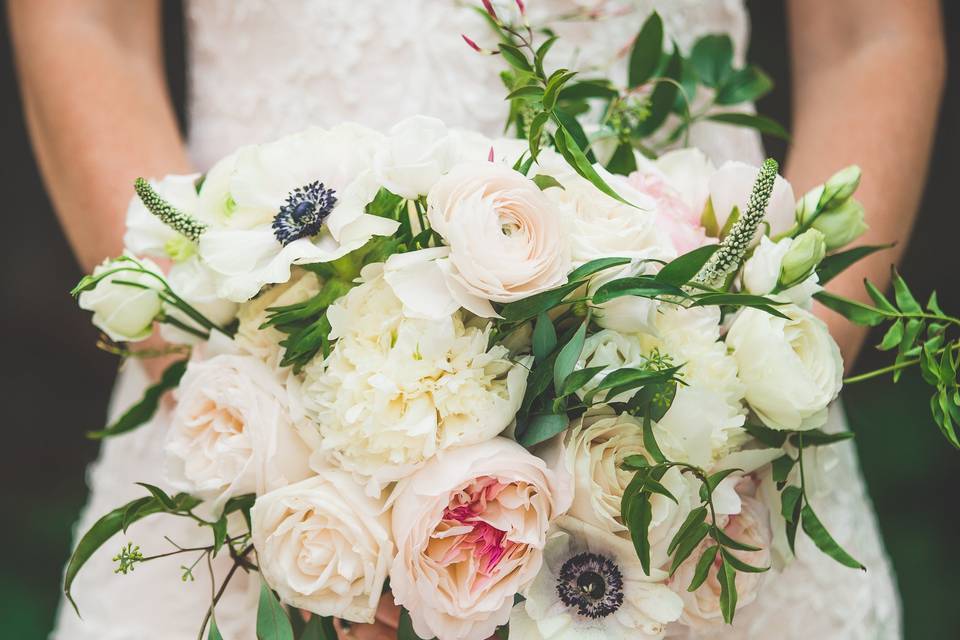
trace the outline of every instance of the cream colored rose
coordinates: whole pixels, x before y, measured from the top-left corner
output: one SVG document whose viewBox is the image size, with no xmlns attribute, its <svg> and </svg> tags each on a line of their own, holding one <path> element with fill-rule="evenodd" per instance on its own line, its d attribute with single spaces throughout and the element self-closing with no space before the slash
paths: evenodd
<svg viewBox="0 0 960 640">
<path fill-rule="evenodd" d="M 357 622 L 372 622 L 393 555 L 389 516 L 381 500 L 368 497 L 350 475 L 340 470 L 327 468 L 318 475 L 259 496 L 251 511 L 253 540 L 261 574 L 285 603 L 322 616 L 335 616 Z"/>
<path fill-rule="evenodd" d="M 154 322 L 161 313 L 162 302 L 157 292 L 163 288 L 162 272 L 158 266 L 147 258 L 136 261 L 108 259 L 94 269 L 93 276 L 99 276 L 117 269 L 123 269 L 102 278 L 93 289 L 80 293 L 78 303 L 81 308 L 93 312 L 93 324 L 113 340 L 133 342 L 143 340 L 152 334 Z M 137 272 L 130 269 L 138 264 L 149 273 Z M 121 284 L 117 281 L 130 282 L 143 287 Z"/>
<path fill-rule="evenodd" d="M 259 328 L 267 321 L 268 309 L 300 303 L 315 296 L 320 291 L 320 281 L 314 273 L 295 268 L 289 281 L 269 288 L 257 297 L 241 305 L 237 314 L 238 328 L 234 339 L 240 348 L 274 366 L 279 364 L 280 348 L 279 342 L 287 336 L 273 327 Z"/>
<path fill-rule="evenodd" d="M 434 459 L 419 471 L 396 486 L 392 518 L 397 553 L 389 577 L 396 602 L 409 610 L 414 629 L 420 637 L 444 640 L 484 640 L 509 618 L 515 594 L 523 590 L 540 571 L 548 526 L 570 506 L 569 480 L 550 471 L 544 462 L 513 441 L 500 437 L 472 446 L 456 449 Z"/>
<path fill-rule="evenodd" d="M 589 336 L 585 341 L 575 369 L 582 369 L 602 366 L 606 368 L 577 390 L 577 394 L 582 398 L 595 388 L 612 372 L 621 368 L 642 368 L 647 362 L 647 347 L 642 336 L 624 334 L 608 329 L 604 329 Z M 626 392 L 615 398 L 609 398 L 608 401 L 627 401 L 632 393 Z M 597 399 L 605 399 L 606 391 L 597 392 Z"/>
<path fill-rule="evenodd" d="M 842 385 L 843 363 L 839 349 L 824 323 L 810 313 L 793 305 L 785 305 L 777 308 L 791 319 L 786 320 L 756 309 L 745 309 L 737 316 L 726 337 L 726 342 L 738 364 L 739 377 L 746 387 L 746 401 L 766 425 L 776 429 L 801 430 L 817 428 L 825 424 L 828 405 L 838 394 Z"/>
<path fill-rule="evenodd" d="M 205 360 L 191 360 L 175 394 L 176 405 L 167 434 L 165 448 L 167 460 L 166 470 L 169 482 L 175 487 L 211 501 L 211 509 L 216 512 L 232 496 L 253 492 L 262 493 L 308 477 L 311 473 L 307 465 L 309 451 L 291 424 L 286 405 L 286 391 L 277 380 L 274 372 L 258 359 L 251 356 L 220 354 Z"/>
<path fill-rule="evenodd" d="M 747 545 L 758 547 L 760 551 L 730 551 L 739 559 L 748 564 L 761 568 L 770 566 L 772 537 L 769 511 L 757 495 L 757 484 L 751 477 L 743 477 L 734 487 L 739 500 L 733 504 L 733 513 L 718 515 L 718 523 L 728 536 Z M 701 633 L 720 627 L 724 624 L 719 602 L 721 588 L 717 573 L 719 556 L 710 570 L 706 582 L 691 594 L 687 589 L 693 578 L 697 563 L 707 549 L 716 544 L 708 537 L 677 570 L 670 580 L 669 585 L 683 600 L 684 608 L 679 622 Z M 739 610 L 755 601 L 765 581 L 766 573 L 737 572 L 735 579 L 737 589 Z"/>
<path fill-rule="evenodd" d="M 456 139 L 447 129 L 443 122 L 437 119 L 423 116 L 414 116 L 398 123 L 392 127 L 385 144 L 374 157 L 374 174 L 379 182 L 390 191 L 405 198 L 413 199 L 426 194 L 433 185 L 450 167 L 456 154 Z"/>
<path fill-rule="evenodd" d="M 428 216 L 431 226 L 443 237 L 450 249 L 449 257 L 442 262 L 451 287 L 482 301 L 511 302 L 562 284 L 570 267 L 569 241 L 556 207 L 530 179 L 503 165 L 487 162 L 468 162 L 456 166 L 435 184 L 428 195 Z"/>
<path fill-rule="evenodd" d="M 656 301 L 649 298 L 633 296 L 623 296 L 596 306 L 594 310 L 594 320 L 601 327 L 626 334 L 639 333 L 656 334 L 656 316 L 659 305 Z M 631 263 L 618 268 L 613 268 L 602 271 L 591 279 L 588 285 L 588 295 L 593 296 L 600 287 L 613 280 L 647 274 L 651 271 L 650 264 L 636 258 Z"/>
<path fill-rule="evenodd" d="M 619 416 L 588 414 L 569 428 L 563 439 L 563 460 L 574 481 L 574 499 L 568 515 L 629 541 L 630 534 L 620 515 L 621 498 L 634 473 L 623 469 L 622 464 L 629 455 L 641 455 L 651 460 L 643 445 L 642 422 L 626 413 Z M 695 479 L 682 474 L 679 468 L 673 467 L 660 480 L 677 499 L 677 503 L 655 493 L 651 499 L 652 516 L 648 537 L 651 544 L 652 566 L 658 566 L 667 560 L 667 546 L 690 510 L 699 504 L 698 492 L 699 484 Z"/>
</svg>

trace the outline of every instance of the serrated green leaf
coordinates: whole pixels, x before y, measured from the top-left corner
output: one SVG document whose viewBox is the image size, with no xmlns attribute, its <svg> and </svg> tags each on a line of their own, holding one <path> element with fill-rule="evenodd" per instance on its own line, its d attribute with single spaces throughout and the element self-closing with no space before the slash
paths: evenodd
<svg viewBox="0 0 960 640">
<path fill-rule="evenodd" d="M 823 525 L 809 505 L 804 505 L 801 510 L 801 523 L 804 531 L 821 551 L 845 566 L 863 570 L 867 570 L 864 566 L 847 553 L 832 537 Z"/>
<path fill-rule="evenodd" d="M 678 257 L 667 264 L 655 275 L 655 279 L 659 282 L 676 286 L 684 286 L 695 277 L 719 247 L 716 243 L 700 247 Z"/>
<path fill-rule="evenodd" d="M 732 72 L 733 47 L 731 39 L 728 35 L 704 35 L 695 42 L 690 54 L 690 61 L 698 76 L 704 85 L 715 88 L 721 85 Z"/>
<path fill-rule="evenodd" d="M 694 527 L 704 522 L 706 518 L 708 511 L 706 506 L 700 506 L 691 510 L 669 544 L 666 554 L 671 555 L 677 547 L 685 535 Z"/>
<path fill-rule="evenodd" d="M 838 313 L 854 323 L 863 326 L 876 326 L 882 323 L 886 316 L 880 310 L 846 298 L 825 291 L 821 291 L 814 295 L 815 299 L 828 308 Z"/>
<path fill-rule="evenodd" d="M 533 69 L 526 57 L 520 49 L 512 45 L 505 43 L 499 43 L 499 51 L 505 61 L 513 67 L 522 71 L 532 72 Z"/>
<path fill-rule="evenodd" d="M 554 389 L 559 393 L 561 392 L 564 382 L 569 375 L 574 371 L 576 364 L 580 357 L 584 345 L 588 323 L 584 321 L 568 342 L 563 346 L 558 355 L 554 365 Z"/>
<path fill-rule="evenodd" d="M 565 430 L 569 425 L 569 418 L 564 414 L 540 414 L 531 417 L 529 422 L 517 440 L 523 446 L 529 448 L 534 446 L 549 439 Z"/>
<path fill-rule="evenodd" d="M 753 114 L 736 112 L 729 112 L 725 113 L 715 113 L 707 115 L 706 118 L 708 120 L 741 127 L 753 128 L 762 133 L 786 140 L 790 140 L 790 135 L 780 124 L 769 118 L 762 116 Z"/>
<path fill-rule="evenodd" d="M 887 351 L 899 346 L 903 337 L 904 331 L 904 325 L 902 319 L 897 319 L 887 330 L 881 342 L 877 347 L 878 350 Z"/>
<path fill-rule="evenodd" d="M 535 360 L 539 362 L 546 358 L 554 349 L 557 344 L 557 336 L 555 328 L 552 321 L 546 312 L 541 312 L 537 317 L 532 335 L 532 350 Z"/>
<path fill-rule="evenodd" d="M 892 271 L 892 279 L 897 305 L 902 312 L 910 314 L 915 314 L 922 313 L 922 309 L 912 294 L 907 284 L 896 270 Z"/>
<path fill-rule="evenodd" d="M 639 86 L 650 79 L 659 64 L 663 48 L 663 27 L 662 20 L 657 12 L 653 12 L 646 20 L 642 26 L 633 44 L 630 54 L 628 70 L 628 84 L 631 88 Z"/>
<path fill-rule="evenodd" d="M 86 436 L 92 439 L 100 439 L 117 435 L 131 431 L 147 423 L 155 414 L 160 401 L 165 392 L 176 387 L 186 370 L 187 360 L 179 360 L 168 366 L 164 371 L 159 381 L 145 390 L 142 399 L 126 411 L 113 423 L 103 430 L 90 432 Z"/>
<path fill-rule="evenodd" d="M 718 572 L 718 577 L 721 586 L 720 601 L 720 605 L 721 611 L 724 621 L 728 624 L 732 623 L 735 613 L 738 599 L 737 590 L 735 579 L 735 571 L 731 565 L 722 559 Z"/>
<path fill-rule="evenodd" d="M 720 546 L 714 545 L 707 548 L 698 560 L 693 577 L 690 584 L 687 589 L 688 592 L 694 592 L 703 584 L 708 576 L 709 570 L 712 566 L 717 554 Z"/>
<path fill-rule="evenodd" d="M 256 632 L 258 640 L 294 640 L 292 627 L 289 619 L 283 607 L 266 582 L 261 581 L 261 585 L 256 622 Z"/>
<path fill-rule="evenodd" d="M 693 527 L 687 531 L 676 547 L 669 572 L 671 577 L 683 562 L 688 558 L 697 547 L 706 537 L 711 530 L 711 526 L 704 522 Z"/>
<path fill-rule="evenodd" d="M 733 73 L 725 79 L 716 94 L 716 102 L 720 105 L 731 105 L 754 101 L 768 93 L 773 87 L 773 82 L 769 76 L 754 66 L 748 66 Z"/>
</svg>

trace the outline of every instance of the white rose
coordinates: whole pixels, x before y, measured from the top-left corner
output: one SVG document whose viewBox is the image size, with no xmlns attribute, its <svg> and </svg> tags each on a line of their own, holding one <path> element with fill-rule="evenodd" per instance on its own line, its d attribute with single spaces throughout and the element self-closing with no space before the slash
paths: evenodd
<svg viewBox="0 0 960 640">
<path fill-rule="evenodd" d="M 428 215 L 431 226 L 443 237 L 449 247 L 449 256 L 437 262 L 454 297 L 463 300 L 459 303 L 479 315 L 489 317 L 496 315 L 488 301 L 511 302 L 557 286 L 565 282 L 570 266 L 569 241 L 555 206 L 530 179 L 503 165 L 487 162 L 471 162 L 458 165 L 436 183 L 428 195 Z"/>
<path fill-rule="evenodd" d="M 283 602 L 320 616 L 334 616 L 356 622 L 373 622 L 376 609 L 393 556 L 389 514 L 382 501 L 366 496 L 350 475 L 340 470 L 328 468 L 318 475 L 259 496 L 251 511 L 252 535 L 261 574 Z"/>
<path fill-rule="evenodd" d="M 670 239 L 656 223 L 656 200 L 632 188 L 624 177 L 603 173 L 608 183 L 619 195 L 636 206 L 625 204 L 603 193 L 588 181 L 573 173 L 559 177 L 564 187 L 547 189 L 545 193 L 561 206 L 557 208 L 570 218 L 569 231 L 571 238 L 571 255 L 574 267 L 597 258 L 612 257 L 669 259 L 676 256 Z"/>
<path fill-rule="evenodd" d="M 839 349 L 823 322 L 799 307 L 788 305 L 777 308 L 791 319 L 786 320 L 755 309 L 745 309 L 737 316 L 726 337 L 726 342 L 738 364 L 740 380 L 746 385 L 746 401 L 767 426 L 776 429 L 803 430 L 821 427 L 826 419 L 828 405 L 838 394 L 842 385 L 843 363 Z"/>
<path fill-rule="evenodd" d="M 302 302 L 315 296 L 320 291 L 320 280 L 314 273 L 300 269 L 294 269 L 291 278 L 288 282 L 272 286 L 255 298 L 241 305 L 237 314 L 238 324 L 237 332 L 234 339 L 241 349 L 261 359 L 271 366 L 278 367 L 281 348 L 279 342 L 287 336 L 273 327 L 261 328 L 267 319 L 269 308 L 286 306 Z"/>
<path fill-rule="evenodd" d="M 647 363 L 645 344 L 640 336 L 623 334 L 609 329 L 604 329 L 587 337 L 576 366 L 579 369 L 602 366 L 606 367 L 578 390 L 578 395 L 582 398 L 600 384 L 609 373 L 621 368 L 641 368 Z M 631 396 L 631 391 L 615 398 L 607 398 L 608 401 L 625 401 Z M 603 391 L 598 394 L 598 398 L 603 398 L 607 392 Z"/>
<path fill-rule="evenodd" d="M 149 259 L 129 260 L 108 259 L 96 267 L 92 275 L 96 277 L 117 269 L 121 270 L 100 280 L 93 289 L 82 292 L 79 296 L 78 303 L 81 308 L 93 312 L 93 324 L 105 333 L 111 340 L 133 342 L 143 340 L 152 334 L 153 324 L 162 309 L 162 302 L 157 292 L 163 288 L 162 270 Z M 156 276 L 131 270 L 138 265 Z M 146 286 L 146 289 L 118 283 L 124 281 Z"/>
<path fill-rule="evenodd" d="M 659 303 L 651 299 L 635 296 L 623 296 L 595 306 L 594 320 L 601 327 L 623 333 L 639 333 L 656 334 L 655 319 Z M 647 274 L 650 268 L 649 264 L 636 259 L 630 263 L 618 268 L 613 268 L 602 271 L 591 279 L 588 285 L 588 295 L 593 296 L 601 286 L 613 280 Z"/>
<path fill-rule="evenodd" d="M 221 354 L 206 360 L 191 360 L 175 394 L 177 404 L 173 413 L 165 444 L 168 480 L 174 487 L 211 500 L 211 511 L 218 512 L 229 497 L 252 492 L 261 494 L 311 476 L 307 462 L 310 453 L 291 423 L 285 402 L 286 391 L 277 380 L 273 371 L 253 356 Z"/>
<path fill-rule="evenodd" d="M 236 302 L 243 302 L 255 296 L 264 285 L 288 281 L 292 265 L 331 261 L 359 248 L 375 235 L 392 235 L 398 222 L 364 213 L 364 208 L 375 196 L 378 184 L 370 169 L 374 154 L 385 144 L 382 135 L 358 125 L 344 124 L 328 130 L 312 128 L 271 143 L 243 148 L 214 167 L 201 187 L 199 217 L 210 225 L 200 238 L 199 254 L 219 276 L 218 295 Z M 316 233 L 281 242 L 272 226 L 282 207 L 293 201 L 302 203 L 312 198 L 295 192 L 316 182 L 322 183 L 327 195 L 316 200 L 327 204 L 317 215 L 322 215 L 322 223 Z"/>
<path fill-rule="evenodd" d="M 710 196 L 719 230 L 723 228 L 735 206 L 742 215 L 746 210 L 748 201 L 759 172 L 759 168 L 737 161 L 730 161 L 723 164 L 710 179 L 709 184 Z M 778 175 L 775 180 L 765 217 L 775 233 L 790 227 L 794 221 L 795 197 L 790 183 Z"/>
<path fill-rule="evenodd" d="M 381 265 L 370 265 L 363 270 L 363 282 L 328 308 L 332 339 L 338 340 L 327 360 L 316 359 L 306 367 L 302 392 L 303 402 L 321 439 L 322 451 L 337 464 L 367 480 L 367 491 L 375 496 L 384 485 L 408 475 L 434 455 L 446 449 L 484 441 L 503 431 L 513 420 L 525 392 L 529 361 L 511 362 L 508 350 L 499 344 L 488 349 L 489 327 L 466 325 L 459 311 L 444 319 L 428 320 L 404 317 L 403 306 L 381 276 Z"/>
<path fill-rule="evenodd" d="M 635 473 L 623 469 L 621 465 L 628 456 L 641 455 L 651 460 L 643 444 L 642 422 L 626 413 L 619 416 L 603 413 L 585 415 L 566 432 L 563 439 L 563 461 L 574 482 L 574 499 L 568 515 L 629 541 L 630 534 L 620 515 L 622 495 Z M 652 566 L 661 566 L 667 559 L 667 547 L 690 510 L 699 505 L 699 482 L 674 466 L 662 477 L 661 482 L 677 498 L 677 502 L 655 493 L 651 500 L 652 515 L 648 536 L 651 546 Z"/>
<path fill-rule="evenodd" d="M 441 120 L 423 116 L 415 116 L 397 123 L 391 130 L 385 146 L 378 151 L 374 158 L 374 174 L 379 182 L 391 192 L 408 199 L 414 199 L 421 195 L 425 195 L 437 180 L 450 169 L 455 155 L 455 140 Z"/>
</svg>

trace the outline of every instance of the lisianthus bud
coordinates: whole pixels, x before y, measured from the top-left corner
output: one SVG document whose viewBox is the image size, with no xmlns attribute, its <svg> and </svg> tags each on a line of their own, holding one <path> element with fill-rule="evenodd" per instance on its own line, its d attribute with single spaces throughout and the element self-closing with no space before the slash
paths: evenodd
<svg viewBox="0 0 960 640">
<path fill-rule="evenodd" d="M 824 235 L 816 229 L 809 229 L 795 239 L 783 259 L 780 273 L 779 284 L 783 287 L 788 287 L 800 282 L 807 278 L 825 256 L 826 246 Z"/>
<path fill-rule="evenodd" d="M 856 199 L 847 199 L 840 207 L 826 211 L 816 218 L 812 225 L 813 229 L 820 231 L 824 236 L 827 250 L 832 251 L 850 243 L 869 229 L 864 220 L 864 208 Z"/>
<path fill-rule="evenodd" d="M 809 224 L 819 210 L 820 201 L 825 189 L 824 185 L 820 185 L 815 187 L 802 196 L 796 205 L 795 216 L 800 225 L 805 225 Z"/>
<path fill-rule="evenodd" d="M 861 177 L 861 171 L 859 167 L 855 165 L 850 165 L 836 173 L 824 183 L 823 202 L 821 202 L 821 209 L 826 210 L 837 207 L 842 204 L 845 200 L 849 199 L 857 188 Z"/>
</svg>

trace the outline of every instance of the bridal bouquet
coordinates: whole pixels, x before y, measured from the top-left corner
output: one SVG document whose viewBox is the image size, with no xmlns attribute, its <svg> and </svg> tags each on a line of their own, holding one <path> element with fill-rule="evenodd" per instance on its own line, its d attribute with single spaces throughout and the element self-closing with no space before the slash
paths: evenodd
<svg viewBox="0 0 960 640">
<path fill-rule="evenodd" d="M 716 167 L 696 148 L 673 149 L 698 118 L 777 131 L 771 121 L 742 112 L 691 114 L 685 101 L 697 89 L 712 96 L 712 107 L 753 99 L 769 88 L 759 70 L 730 68 L 729 39 L 708 35 L 689 57 L 663 51 L 662 26 L 656 14 L 646 22 L 632 49 L 627 89 L 563 69 L 547 74 L 543 64 L 555 37 L 535 46 L 535 30 L 509 23 L 487 8 L 501 41 L 495 49 L 473 48 L 504 58 L 515 139 L 491 139 L 420 116 L 401 121 L 387 135 L 353 124 L 311 129 L 267 144 L 242 148 L 202 175 L 138 181 L 127 219 L 126 253 L 99 266 L 74 291 L 113 351 L 135 358 L 158 353 L 128 346 L 159 331 L 179 358 L 142 400 L 95 437 L 119 436 L 148 421 L 172 389 L 166 448 L 169 491 L 146 483 L 144 496 L 102 517 L 80 541 L 67 569 L 65 590 L 94 551 L 134 522 L 160 512 L 190 518 L 210 530 L 209 546 L 158 554 L 230 555 L 234 565 L 213 598 L 199 633 L 219 639 L 215 604 L 237 570 L 262 577 L 257 626 L 259 639 L 335 638 L 333 619 L 370 622 L 385 589 L 402 608 L 399 637 L 482 640 L 496 633 L 522 639 L 651 638 L 721 625 L 763 594 L 765 574 L 789 564 L 799 529 L 827 554 L 851 568 L 864 568 L 835 542 L 807 500 L 805 466 L 819 449 L 852 435 L 821 430 L 844 380 L 840 351 L 810 306 L 815 298 L 862 324 L 891 323 L 881 348 L 897 350 L 896 371 L 917 362 L 936 391 L 932 408 L 948 439 L 957 444 L 957 346 L 947 332 L 960 321 L 943 313 L 934 298 L 923 308 L 895 275 L 895 302 L 871 286 L 875 307 L 825 294 L 821 286 L 876 246 L 841 250 L 865 229 L 855 166 L 843 170 L 797 200 L 772 159 L 757 167 L 735 162 Z M 115 557 L 120 574 L 154 558 L 128 542 Z M 767 220 L 794 220 L 789 229 L 772 228 Z"/>
</svg>

